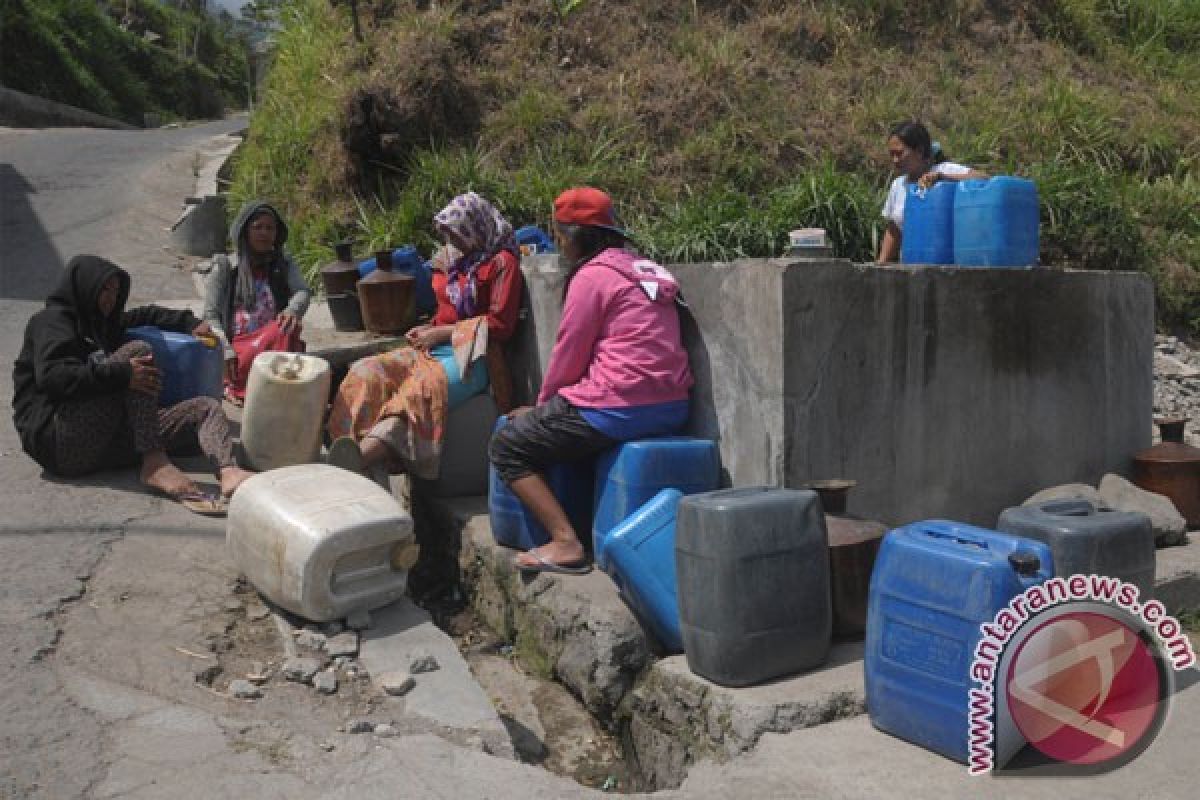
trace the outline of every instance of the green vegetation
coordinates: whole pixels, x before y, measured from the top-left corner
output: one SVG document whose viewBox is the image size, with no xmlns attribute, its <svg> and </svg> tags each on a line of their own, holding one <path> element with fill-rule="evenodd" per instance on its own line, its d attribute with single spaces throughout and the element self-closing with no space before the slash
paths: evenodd
<svg viewBox="0 0 1200 800">
<path fill-rule="evenodd" d="M 184 10 L 150 0 L 95 2 L 91 0 L 0 0 L 0 85 L 140 125 L 147 111 L 171 117 L 198 118 L 220 116 L 227 106 L 245 107 L 249 83 L 246 31 L 238 29 L 231 16 L 211 17 L 201 7 Z"/>
<path fill-rule="evenodd" d="M 1200 7 L 1194 0 L 867 0 L 853 4 L 819 0 L 803 3 L 513 0 L 505 3 L 396 3 L 389 0 L 358 0 L 363 44 L 355 43 L 348 9 L 324 0 L 284 0 L 278 56 L 236 169 L 236 196 L 270 195 L 292 218 L 296 253 L 310 271 L 332 259 L 331 240 L 350 234 L 361 252 L 404 241 L 431 247 L 430 216 L 452 196 L 469 188 L 493 198 L 515 224 L 546 223 L 552 199 L 565 186 L 586 182 L 609 190 L 643 248 L 666 262 L 779 254 L 792 227 L 826 227 L 840 255 L 868 261 L 876 250 L 883 196 L 890 174 L 883 140 L 892 124 L 912 117 L 926 122 L 952 158 L 997 173 L 1036 179 L 1042 202 L 1042 263 L 1053 267 L 1142 270 L 1155 278 L 1162 325 L 1200 333 Z"/>
</svg>

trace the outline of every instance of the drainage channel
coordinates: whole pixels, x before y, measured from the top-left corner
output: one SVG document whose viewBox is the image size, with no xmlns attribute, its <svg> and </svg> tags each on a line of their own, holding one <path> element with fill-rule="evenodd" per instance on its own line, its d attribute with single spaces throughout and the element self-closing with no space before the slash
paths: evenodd
<svg viewBox="0 0 1200 800">
<path fill-rule="evenodd" d="M 505 641 L 479 620 L 470 606 L 459 610 L 431 608 L 427 607 L 436 622 L 457 644 L 475 677 L 493 703 L 512 740 L 517 759 L 571 779 L 586 787 L 614 793 L 629 793 L 636 789 L 624 757 L 619 738 L 600 724 L 567 689 L 557 682 L 540 677 L 523 668 L 517 658 L 513 643 Z"/>
</svg>

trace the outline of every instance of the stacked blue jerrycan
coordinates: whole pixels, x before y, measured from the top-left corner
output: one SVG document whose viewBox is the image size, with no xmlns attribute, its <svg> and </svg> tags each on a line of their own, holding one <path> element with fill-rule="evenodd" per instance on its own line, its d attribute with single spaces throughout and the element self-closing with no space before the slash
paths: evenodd
<svg viewBox="0 0 1200 800">
<path fill-rule="evenodd" d="M 436 300 L 432 286 L 432 268 L 429 262 L 422 259 L 416 248 L 411 245 L 405 245 L 394 250 L 392 254 L 392 271 L 396 273 L 411 276 L 414 280 L 416 312 L 418 316 L 432 314 L 436 311 Z M 376 259 L 372 257 L 358 263 L 359 279 L 364 278 L 377 268 Z"/>
<path fill-rule="evenodd" d="M 220 399 L 223 395 L 223 352 L 214 339 L 211 344 L 188 334 L 167 331 L 151 326 L 141 326 L 126 329 L 127 339 L 145 341 L 153 349 L 154 365 L 161 371 L 162 385 L 159 397 L 159 407 L 167 407 L 197 396 L 208 396 Z"/>
<path fill-rule="evenodd" d="M 1056 576 L 1067 577 L 1076 574 L 1115 577 L 1138 587 L 1142 598 L 1150 598 L 1153 592 L 1156 560 L 1153 529 L 1149 517 L 1142 513 L 1118 511 L 1097 506 L 1085 499 L 1062 499 L 1026 506 L 1009 508 L 1000 515 L 997 527 L 1001 531 L 1046 543 L 1051 548 Z"/>
<path fill-rule="evenodd" d="M 1042 583 L 1054 575 L 1051 549 L 1040 542 L 954 522 L 936 520 L 915 523 L 890 531 L 884 538 L 872 572 L 864 658 L 867 710 L 874 727 L 959 761 L 966 762 L 968 745 L 968 703 L 971 667 L 982 624 L 988 622 L 1015 597 L 1030 587 Z"/>
<path fill-rule="evenodd" d="M 557 253 L 552 238 L 536 225 L 528 225 L 517 229 L 514 233 L 514 237 L 523 254 L 533 255 L 540 253 Z"/>
<path fill-rule="evenodd" d="M 748 486 L 687 496 L 678 501 L 676 531 L 676 565 L 681 634 L 689 668 L 696 674 L 725 686 L 748 686 L 820 665 L 827 658 L 831 642 L 832 620 L 827 532 L 819 499 L 814 491 Z"/>
<path fill-rule="evenodd" d="M 998 176 L 984 180 L 973 179 L 960 182 L 954 200 L 953 251 L 955 264 L 960 266 L 1001 267 L 1028 267 L 1038 264 L 1039 246 L 1039 203 L 1036 185 L 1030 180 L 1007 176 Z"/>
<path fill-rule="evenodd" d="M 667 651 L 673 653 L 684 652 L 678 608 L 675 554 L 677 506 L 684 493 L 676 489 L 663 489 L 612 530 L 607 539 L 606 546 L 612 574 L 627 602 Z"/>
<path fill-rule="evenodd" d="M 685 495 L 714 490 L 719 486 L 719 455 L 715 441 L 679 436 L 660 437 L 627 441 L 602 454 L 596 463 L 595 498 L 595 514 L 592 530 L 596 565 L 605 571 L 609 569 L 606 553 L 606 538 L 611 530 L 662 489 L 675 488 Z"/>
<path fill-rule="evenodd" d="M 549 533 L 512 492 L 496 471 L 494 465 L 489 464 L 489 483 L 488 500 L 490 524 L 494 540 L 500 545 L 525 550 L 533 549 L 550 541 Z M 544 476 L 552 492 L 561 504 L 577 534 L 586 545 L 587 537 L 581 534 L 590 528 L 592 511 L 592 492 L 594 461 L 589 458 L 572 462 L 555 464 L 548 468 Z M 497 420 L 493 433 L 507 424 L 508 416 L 500 416 Z"/>
<path fill-rule="evenodd" d="M 952 181 L 942 181 L 925 190 L 914 183 L 908 185 L 906 191 L 903 226 L 901 241 L 901 262 L 905 264 L 919 264 L 942 265 L 954 263 L 954 218 L 956 183 Z"/>
</svg>

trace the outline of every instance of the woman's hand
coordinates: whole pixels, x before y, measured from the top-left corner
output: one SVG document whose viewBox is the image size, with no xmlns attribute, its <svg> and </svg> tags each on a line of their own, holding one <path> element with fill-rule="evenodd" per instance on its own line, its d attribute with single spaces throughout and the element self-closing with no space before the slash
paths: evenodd
<svg viewBox="0 0 1200 800">
<path fill-rule="evenodd" d="M 130 358 L 132 372 L 129 384 L 129 389 L 151 395 L 155 395 L 161 390 L 161 378 L 160 371 L 154 366 L 152 354 Z"/>
<path fill-rule="evenodd" d="M 918 186 L 923 189 L 929 189 L 943 177 L 941 173 L 935 170 L 924 173 L 918 180 Z"/>
<path fill-rule="evenodd" d="M 520 406 L 509 411 L 506 415 L 510 421 L 511 420 L 528 413 L 533 410 L 533 406 Z"/>
<path fill-rule="evenodd" d="M 406 334 L 406 338 L 413 347 L 423 350 L 427 350 L 450 341 L 454 326 L 444 326 L 422 325 L 413 328 Z"/>
<path fill-rule="evenodd" d="M 417 347 L 423 333 L 432 326 L 428 324 L 414 326 L 406 332 L 405 337 L 411 346 Z"/>
<path fill-rule="evenodd" d="M 277 315 L 276 320 L 282 333 L 286 335 L 290 334 L 294 331 L 298 333 L 300 328 L 300 323 L 294 313 L 284 311 Z"/>
</svg>

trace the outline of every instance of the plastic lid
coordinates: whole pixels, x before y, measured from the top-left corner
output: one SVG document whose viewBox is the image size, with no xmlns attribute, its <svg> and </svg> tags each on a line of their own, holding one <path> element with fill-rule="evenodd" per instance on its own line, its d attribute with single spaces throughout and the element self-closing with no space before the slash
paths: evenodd
<svg viewBox="0 0 1200 800">
<path fill-rule="evenodd" d="M 1036 554 L 1028 551 L 1016 551 L 1008 556 L 1009 563 L 1019 575 L 1028 576 L 1032 576 L 1036 574 L 1041 567 L 1040 560 Z"/>
</svg>

